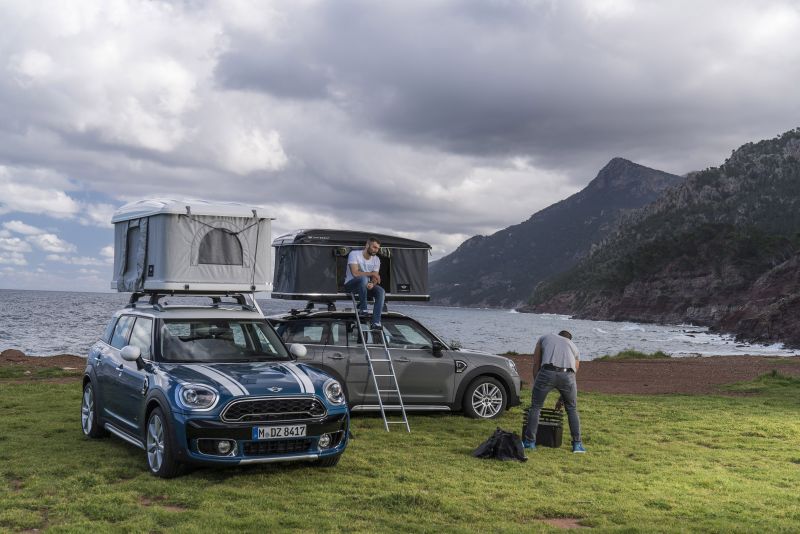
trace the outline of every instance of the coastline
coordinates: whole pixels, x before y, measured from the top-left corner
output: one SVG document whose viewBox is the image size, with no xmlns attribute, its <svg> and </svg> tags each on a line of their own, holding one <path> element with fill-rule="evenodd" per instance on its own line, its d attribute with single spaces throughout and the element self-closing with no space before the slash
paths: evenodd
<svg viewBox="0 0 800 534">
<path fill-rule="evenodd" d="M 769 356 L 735 355 L 706 357 L 702 356 L 643 360 L 623 360 L 585 361 L 581 363 L 578 375 L 579 392 L 646 395 L 659 394 L 680 394 L 697 395 L 731 393 L 723 391 L 722 386 L 743 381 L 752 380 L 761 375 L 776 371 L 783 375 L 800 377 L 800 356 Z M 33 381 L 64 380 L 76 380 L 82 375 L 86 361 L 84 357 L 67 354 L 51 356 L 29 356 L 18 350 L 8 349 L 0 353 L 0 368 L 16 368 L 19 372 L 14 380 Z M 532 379 L 532 355 L 528 354 L 508 355 L 515 363 L 524 383 L 529 387 Z M 57 378 L 39 377 L 42 369 L 57 369 L 65 374 Z"/>
</svg>

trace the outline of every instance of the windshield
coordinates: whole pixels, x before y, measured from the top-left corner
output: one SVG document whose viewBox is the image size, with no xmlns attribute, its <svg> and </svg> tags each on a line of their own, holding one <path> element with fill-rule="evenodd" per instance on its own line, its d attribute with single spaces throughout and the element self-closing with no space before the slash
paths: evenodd
<svg viewBox="0 0 800 534">
<path fill-rule="evenodd" d="M 259 321 L 227 319 L 193 319 L 189 320 L 164 320 L 161 329 L 161 359 L 170 362 L 241 362 L 291 360 L 290 356 L 274 331 L 265 321 Z"/>
</svg>

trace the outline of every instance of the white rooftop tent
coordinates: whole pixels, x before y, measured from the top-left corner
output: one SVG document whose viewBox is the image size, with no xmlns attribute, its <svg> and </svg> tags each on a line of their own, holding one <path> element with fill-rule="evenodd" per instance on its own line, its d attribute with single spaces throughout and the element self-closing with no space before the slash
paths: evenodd
<svg viewBox="0 0 800 534">
<path fill-rule="evenodd" d="M 239 292 L 266 291 L 271 289 L 271 219 L 262 213 L 262 208 L 234 203 L 211 202 L 200 200 L 150 199 L 126 204 L 117 210 L 111 219 L 115 227 L 114 273 L 111 288 L 123 292 L 162 291 L 202 291 Z"/>
</svg>

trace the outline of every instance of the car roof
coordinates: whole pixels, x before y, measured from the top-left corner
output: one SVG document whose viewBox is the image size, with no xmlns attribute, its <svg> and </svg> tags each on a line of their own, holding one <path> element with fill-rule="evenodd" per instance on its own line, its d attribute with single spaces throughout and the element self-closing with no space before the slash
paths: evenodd
<svg viewBox="0 0 800 534">
<path fill-rule="evenodd" d="M 345 309 L 333 311 L 323 310 L 296 310 L 268 316 L 267 318 L 273 320 L 287 320 L 310 319 L 354 319 L 354 313 L 352 308 L 345 308 Z M 381 314 L 381 318 L 411 318 L 403 313 L 386 311 Z"/>
<path fill-rule="evenodd" d="M 230 319 L 263 320 L 264 316 L 255 310 L 251 311 L 232 304 L 228 308 L 226 305 L 214 306 L 209 305 L 205 306 L 194 305 L 190 306 L 183 305 L 163 306 L 155 306 L 147 304 L 139 304 L 118 310 L 115 315 L 117 316 L 126 314 L 141 315 L 155 318 L 168 319 Z"/>
</svg>

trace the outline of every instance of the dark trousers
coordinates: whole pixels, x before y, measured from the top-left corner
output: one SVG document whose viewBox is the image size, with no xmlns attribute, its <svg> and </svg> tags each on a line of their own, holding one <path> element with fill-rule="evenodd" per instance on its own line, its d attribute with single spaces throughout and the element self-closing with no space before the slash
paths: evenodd
<svg viewBox="0 0 800 534">
<path fill-rule="evenodd" d="M 536 376 L 532 392 L 532 406 L 529 412 L 528 419 L 523 431 L 523 440 L 534 442 L 539 423 L 540 414 L 548 393 L 555 387 L 561 394 L 568 417 L 568 421 L 573 442 L 581 441 L 580 420 L 577 408 L 577 387 L 575 373 L 559 371 L 541 368 Z"/>
</svg>

